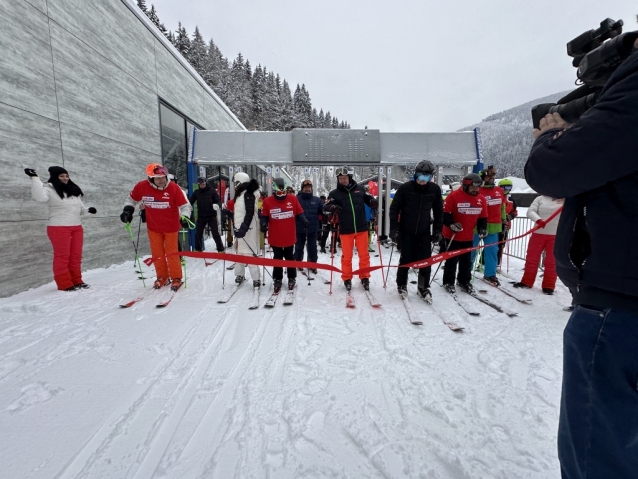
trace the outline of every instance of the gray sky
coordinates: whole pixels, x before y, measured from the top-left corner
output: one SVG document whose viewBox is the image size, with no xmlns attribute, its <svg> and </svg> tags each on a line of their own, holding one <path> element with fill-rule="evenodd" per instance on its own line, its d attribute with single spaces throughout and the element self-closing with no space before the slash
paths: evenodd
<svg viewBox="0 0 638 479">
<path fill-rule="evenodd" d="M 436 132 L 453 131 L 478 122 L 487 116 L 546 95 L 574 88 L 575 72 L 564 44 L 586 30 L 596 28 L 604 18 L 624 19 L 626 31 L 637 30 L 638 2 L 627 0 L 538 0 L 534 2 L 517 0 L 314 0 L 147 0 L 147 6 L 154 4 L 160 19 L 169 30 L 175 30 L 179 20 L 191 35 L 197 24 L 206 42 L 211 38 L 231 61 L 240 52 L 255 66 L 260 63 L 289 81 L 293 90 L 297 83 L 305 83 L 315 107 L 330 111 L 356 128 L 368 127 L 388 131 Z"/>
</svg>

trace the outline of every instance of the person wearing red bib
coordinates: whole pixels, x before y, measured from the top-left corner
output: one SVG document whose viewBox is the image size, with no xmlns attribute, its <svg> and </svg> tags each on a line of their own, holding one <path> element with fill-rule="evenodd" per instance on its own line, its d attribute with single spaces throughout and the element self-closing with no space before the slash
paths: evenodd
<svg viewBox="0 0 638 479">
<path fill-rule="evenodd" d="M 296 196 L 287 192 L 284 178 L 275 178 L 272 182 L 274 192 L 273 196 L 266 197 L 263 201 L 261 216 L 261 232 L 267 235 L 269 245 L 272 247 L 274 259 L 294 260 L 294 246 L 297 240 L 296 223 L 296 218 L 299 217 L 304 229 L 308 229 L 308 221 Z M 283 277 L 283 267 L 273 267 L 274 292 L 278 292 L 281 288 Z M 296 267 L 287 267 L 288 286 L 289 290 L 293 290 L 296 283 Z"/>
<path fill-rule="evenodd" d="M 444 202 L 443 235 L 445 239 L 447 251 L 453 251 L 472 247 L 475 227 L 481 239 L 487 236 L 487 203 L 485 198 L 478 193 L 483 180 L 476 174 L 472 173 L 464 177 L 461 188 L 450 193 Z M 445 261 L 443 283 L 446 290 L 452 294 L 456 292 L 454 285 L 457 263 L 459 267 L 457 279 L 461 290 L 470 293 L 474 291 L 471 282 L 471 272 L 472 264 L 470 251 L 461 255 L 450 258 Z"/>
<path fill-rule="evenodd" d="M 154 263 L 157 277 L 153 287 L 158 289 L 170 283 L 172 288 L 175 292 L 182 284 L 182 270 L 179 255 L 165 256 L 171 253 L 178 252 L 178 234 L 181 226 L 187 224 L 186 219 L 190 216 L 192 209 L 189 201 L 176 183 L 168 179 L 168 171 L 166 167 L 156 163 L 148 164 L 146 169 L 147 179 L 137 183 L 126 200 L 120 218 L 123 223 L 130 223 L 136 205 L 143 203 L 152 257 L 156 259 Z"/>
</svg>

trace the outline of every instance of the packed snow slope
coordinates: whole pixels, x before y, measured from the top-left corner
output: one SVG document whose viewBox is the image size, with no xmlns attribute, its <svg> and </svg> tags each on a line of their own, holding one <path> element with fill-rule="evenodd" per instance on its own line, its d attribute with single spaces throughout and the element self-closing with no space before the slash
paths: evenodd
<svg viewBox="0 0 638 479">
<path fill-rule="evenodd" d="M 3 478 L 331 478 L 548 479 L 560 477 L 555 445 L 561 382 L 561 335 L 569 314 L 561 310 L 570 302 L 567 290 L 560 283 L 553 298 L 531 289 L 532 305 L 522 304 L 477 280 L 475 286 L 491 289 L 482 294 L 520 313 L 512 319 L 467 296 L 466 301 L 474 301 L 482 315 L 469 317 L 439 285 L 432 285 L 435 306 L 466 329 L 455 334 L 416 295 L 416 285 L 410 284 L 411 305 L 423 317 L 423 326 L 411 325 L 394 285 L 394 269 L 384 292 L 381 273 L 372 273 L 372 291 L 384 305 L 376 310 L 370 306 L 357 280 L 353 287 L 357 307 L 346 310 L 343 283 L 335 276 L 333 295 L 320 278 L 311 282 L 299 275 L 295 304 L 285 307 L 281 297 L 274 309 L 247 310 L 253 289 L 246 284 L 227 304 L 219 304 L 224 272 L 227 290 L 234 278 L 221 261 L 207 267 L 202 259 L 187 261 L 187 287 L 180 290 L 167 308 L 158 309 L 153 294 L 126 310 L 117 306 L 145 290 L 130 263 L 87 272 L 84 278 L 93 288 L 79 292 L 57 292 L 53 283 L 0 300 L 0 460 Z M 521 262 L 511 259 L 509 272 L 512 279 L 520 279 Z M 269 276 L 261 301 L 262 306 L 273 286 Z M 382 248 L 385 265 L 391 250 Z"/>
</svg>

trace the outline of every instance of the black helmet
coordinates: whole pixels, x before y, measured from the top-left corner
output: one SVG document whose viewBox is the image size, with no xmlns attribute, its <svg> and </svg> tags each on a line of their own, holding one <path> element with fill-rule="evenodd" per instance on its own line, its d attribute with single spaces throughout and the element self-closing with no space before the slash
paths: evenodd
<svg viewBox="0 0 638 479">
<path fill-rule="evenodd" d="M 480 177 L 484 179 L 486 177 L 495 177 L 497 173 L 497 171 L 495 167 L 491 165 L 486 168 L 480 171 Z"/>
<path fill-rule="evenodd" d="M 435 171 L 435 168 L 432 162 L 428 160 L 422 160 L 416 165 L 415 170 L 415 175 L 421 174 L 428 175 L 433 175 Z"/>
<path fill-rule="evenodd" d="M 276 196 L 284 196 L 287 194 L 285 181 L 284 178 L 273 178 L 272 181 L 272 186 Z"/>
<path fill-rule="evenodd" d="M 470 185 L 471 186 L 481 186 L 483 183 L 483 181 L 479 175 L 474 173 L 470 173 L 464 177 L 462 183 L 462 187 L 463 191 L 467 192 Z"/>
</svg>

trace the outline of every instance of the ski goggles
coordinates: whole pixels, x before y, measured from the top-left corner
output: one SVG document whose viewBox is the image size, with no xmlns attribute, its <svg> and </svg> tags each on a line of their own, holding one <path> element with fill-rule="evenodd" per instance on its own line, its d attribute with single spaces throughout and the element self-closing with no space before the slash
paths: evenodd
<svg viewBox="0 0 638 479">
<path fill-rule="evenodd" d="M 339 167 L 335 170 L 336 176 L 349 175 L 351 175 L 350 176 L 354 174 L 354 171 L 350 168 L 346 166 L 342 167 Z"/>
<path fill-rule="evenodd" d="M 307 186 L 311 187 L 312 189 L 313 185 L 312 182 L 309 180 L 304 180 L 301 185 L 301 187 L 302 189 Z"/>
<path fill-rule="evenodd" d="M 512 186 L 511 185 L 507 185 L 505 186 L 501 186 L 501 189 L 506 193 L 507 193 L 511 192 L 512 188 Z"/>
<path fill-rule="evenodd" d="M 153 169 L 153 175 L 154 177 L 167 176 L 167 178 L 169 173 L 167 168 L 163 166 L 158 166 Z"/>
<path fill-rule="evenodd" d="M 432 178 L 432 175 L 430 174 L 416 174 L 415 177 L 416 180 L 419 181 L 429 182 Z"/>
<path fill-rule="evenodd" d="M 463 179 L 462 184 L 466 186 L 473 186 L 478 187 L 482 186 L 483 182 L 482 180 L 478 179 L 473 180 L 471 179 Z"/>
</svg>

